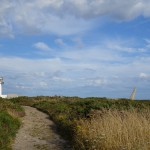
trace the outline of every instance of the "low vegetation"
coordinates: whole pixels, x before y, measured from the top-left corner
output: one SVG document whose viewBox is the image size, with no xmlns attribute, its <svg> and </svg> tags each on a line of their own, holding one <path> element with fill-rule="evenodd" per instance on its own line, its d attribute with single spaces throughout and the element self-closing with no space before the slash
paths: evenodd
<svg viewBox="0 0 150 150">
<path fill-rule="evenodd" d="M 19 117 L 24 116 L 24 111 L 20 106 L 20 105 L 12 103 L 11 102 L 7 100 L 2 100 L 4 99 L 0 98 L 0 150 L 11 150 L 11 143 L 16 134 L 16 133 L 20 126 L 20 122 L 18 118 Z"/>
<path fill-rule="evenodd" d="M 24 97 L 12 100 L 13 102 L 25 105 L 29 105 L 35 107 L 40 110 L 49 114 L 50 118 L 57 124 L 59 130 L 63 137 L 64 137 L 70 141 L 74 149 L 87 150 L 124 150 L 149 150 L 150 148 L 150 101 L 132 101 L 125 99 L 114 100 L 105 98 L 89 98 L 67 97 L 34 97 L 30 98 Z"/>
<path fill-rule="evenodd" d="M 127 110 L 123 111 L 113 110 L 109 110 L 104 113 L 99 112 L 98 111 L 96 116 L 90 120 L 85 120 L 83 119 L 78 122 L 78 126 L 76 128 L 76 142 L 79 148 L 80 145 L 80 149 L 88 150 L 142 150 L 148 150 L 150 147 L 150 119 L 148 116 L 150 112 L 150 111 L 139 113 L 135 111 L 131 111 Z"/>
</svg>

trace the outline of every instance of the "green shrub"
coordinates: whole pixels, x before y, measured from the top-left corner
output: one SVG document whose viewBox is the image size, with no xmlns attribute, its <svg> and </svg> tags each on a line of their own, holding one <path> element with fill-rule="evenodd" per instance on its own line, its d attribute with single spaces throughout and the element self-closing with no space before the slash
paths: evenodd
<svg viewBox="0 0 150 150">
<path fill-rule="evenodd" d="M 6 149 L 4 150 L 11 149 L 10 146 L 11 139 L 14 137 L 20 125 L 20 121 L 16 118 L 14 118 L 7 113 L 5 112 L 0 112 L 0 148 L 1 150 Z"/>
<path fill-rule="evenodd" d="M 16 133 L 19 128 L 20 124 L 20 122 L 18 118 L 19 117 L 24 116 L 25 114 L 24 109 L 18 104 L 17 103 L 15 104 L 6 99 L 4 100 L 5 99 L 0 99 L 0 150 L 10 150 L 11 148 L 11 142 L 13 138 L 14 138 Z"/>
</svg>

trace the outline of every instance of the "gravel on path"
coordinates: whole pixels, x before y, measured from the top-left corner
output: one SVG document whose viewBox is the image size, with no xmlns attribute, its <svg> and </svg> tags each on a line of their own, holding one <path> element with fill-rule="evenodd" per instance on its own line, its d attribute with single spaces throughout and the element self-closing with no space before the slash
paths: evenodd
<svg viewBox="0 0 150 150">
<path fill-rule="evenodd" d="M 27 106 L 23 106 L 25 110 L 26 115 L 22 118 L 22 122 L 23 122 L 22 126 L 19 130 L 16 136 L 16 138 L 12 146 L 12 149 L 15 150 L 67 150 L 65 149 L 69 150 L 70 149 L 68 145 L 68 149 L 63 147 L 67 147 L 67 142 L 59 136 L 59 135 L 56 131 L 56 127 L 53 121 L 50 120 L 48 115 L 34 108 Z"/>
</svg>

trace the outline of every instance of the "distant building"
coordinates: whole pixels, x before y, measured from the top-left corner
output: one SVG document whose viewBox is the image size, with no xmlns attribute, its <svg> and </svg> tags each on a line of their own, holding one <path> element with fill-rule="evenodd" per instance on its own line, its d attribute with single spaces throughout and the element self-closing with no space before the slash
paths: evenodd
<svg viewBox="0 0 150 150">
<path fill-rule="evenodd" d="M 16 94 L 8 94 L 7 97 L 9 99 L 18 97 L 18 95 Z"/>
</svg>

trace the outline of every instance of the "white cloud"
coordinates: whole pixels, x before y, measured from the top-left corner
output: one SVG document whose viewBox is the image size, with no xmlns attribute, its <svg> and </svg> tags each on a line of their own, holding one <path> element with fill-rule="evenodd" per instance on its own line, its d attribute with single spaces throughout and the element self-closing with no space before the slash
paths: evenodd
<svg viewBox="0 0 150 150">
<path fill-rule="evenodd" d="M 52 80 L 60 82 L 67 82 L 65 83 L 69 82 L 72 82 L 73 80 L 69 78 L 57 77 L 54 76 L 52 79 Z"/>
<path fill-rule="evenodd" d="M 46 43 L 42 42 L 37 42 L 39 43 L 35 43 L 33 46 L 38 49 L 45 51 L 51 51 L 52 50 Z"/>
<path fill-rule="evenodd" d="M 149 48 L 150 48 L 150 39 L 145 39 L 146 43 L 147 43 L 146 47 Z"/>
<path fill-rule="evenodd" d="M 145 79 L 149 78 L 150 76 L 145 73 L 140 73 L 139 77 Z"/>
<path fill-rule="evenodd" d="M 62 47 L 66 46 L 66 43 L 62 40 L 64 39 L 59 38 L 55 40 L 55 43 L 60 46 L 64 46 Z"/>
<path fill-rule="evenodd" d="M 144 0 L 125 0 L 127 1 L 119 0 L 62 0 L 31 0 L 33 1 L 25 0 L 18 1 L 16 0 L 1 0 L 0 11 L 0 36 L 6 36 L 13 37 L 16 32 L 23 33 L 33 34 L 42 33 L 46 33 L 62 35 L 66 35 L 80 33 L 92 27 L 93 18 L 98 18 L 102 16 L 108 16 L 116 20 L 129 20 L 134 18 L 138 16 L 150 17 L 150 1 Z"/>
<path fill-rule="evenodd" d="M 132 53 L 140 51 L 139 50 L 138 48 L 134 48 L 133 45 L 135 44 L 132 44 L 136 42 L 130 39 L 128 40 L 118 39 L 120 38 L 117 39 L 108 39 L 104 41 L 104 46 L 108 48 L 109 49 L 114 50 L 120 52 L 125 52 Z"/>
<path fill-rule="evenodd" d="M 32 87 L 20 85 L 19 85 L 14 86 L 18 89 L 22 89 L 25 90 L 23 89 L 31 90 L 32 88 Z"/>
<path fill-rule="evenodd" d="M 84 46 L 84 44 L 81 38 L 75 38 L 71 41 L 75 42 L 77 48 L 83 48 Z"/>
<path fill-rule="evenodd" d="M 73 16 L 76 16 L 87 19 L 90 18 L 94 18 L 92 17 L 107 15 L 115 17 L 113 18 L 124 19 L 130 19 L 139 16 L 139 15 L 150 16 L 149 6 L 150 2 L 149 2 L 146 0 L 128 0 L 124 1 L 116 0 L 91 0 L 93 1 L 87 0 L 44 0 L 46 1 L 40 0 L 34 0 L 30 1 L 24 1 L 23 0 L 22 5 L 26 6 L 24 8 L 29 10 L 32 8 L 34 8 L 34 10 L 38 10 L 42 12 L 43 10 L 47 10 L 47 14 L 51 12 L 60 16 L 64 16 L 67 14 L 69 14 Z"/>
<path fill-rule="evenodd" d="M 72 88 L 78 91 L 78 96 L 83 92 L 79 90 L 79 87 L 85 87 L 87 86 L 91 88 L 90 92 L 94 94 L 94 89 L 91 87 L 101 88 L 105 88 L 105 92 L 108 90 L 115 88 L 116 91 L 125 90 L 122 88 L 130 88 L 137 85 L 137 86 L 142 87 L 148 88 L 149 86 L 148 82 L 144 80 L 139 80 L 139 83 L 137 83 L 138 78 L 137 77 L 137 73 L 140 78 L 149 78 L 149 64 L 150 58 L 148 57 L 139 58 L 135 58 L 129 63 L 118 63 L 120 64 L 107 63 L 99 61 L 94 61 L 92 59 L 86 62 L 85 59 L 87 56 L 87 60 L 90 55 L 84 55 L 84 61 L 81 56 L 77 61 L 70 61 L 68 64 L 68 61 L 59 58 L 53 59 L 29 59 L 14 57 L 0 57 L 0 62 L 1 76 L 4 76 L 5 83 L 4 87 L 7 87 L 4 93 L 15 93 L 19 92 L 23 94 L 31 94 L 37 95 L 42 94 L 49 95 L 53 89 L 56 95 L 61 88 L 62 93 L 71 90 Z"/>
<path fill-rule="evenodd" d="M 77 63 L 78 62 L 90 63 L 95 64 L 102 64 L 109 65 L 109 64 L 118 66 L 122 65 L 132 64 L 149 60 L 149 55 L 147 45 L 146 43 L 143 47 L 138 46 L 140 47 L 135 46 L 137 42 L 131 39 L 110 39 L 112 38 L 108 39 L 101 40 L 101 42 L 97 44 L 94 43 L 94 47 L 93 45 L 88 45 L 81 48 L 80 49 L 75 47 L 67 49 L 67 48 L 57 55 L 59 55 L 59 57 L 62 57 L 70 59 Z"/>
<path fill-rule="evenodd" d="M 15 71 L 19 73 L 20 72 L 28 72 L 26 73 L 30 72 L 31 73 L 29 74 L 34 73 L 34 76 L 36 72 L 43 72 L 47 71 L 54 72 L 58 70 L 62 70 L 60 69 L 63 68 L 63 64 L 64 65 L 61 60 L 62 59 L 57 58 L 47 59 L 28 59 L 16 57 L 0 57 L 0 66 L 1 70 L 10 70 L 14 72 L 15 72 Z"/>
<path fill-rule="evenodd" d="M 100 86 L 108 84 L 108 81 L 106 79 L 100 78 L 95 78 L 91 79 L 88 79 L 87 81 L 87 85 L 94 86 Z"/>
<path fill-rule="evenodd" d="M 72 59 L 75 61 L 80 61 L 80 60 L 87 63 L 93 61 L 93 62 L 100 61 L 111 61 L 118 60 L 119 62 L 120 58 L 120 57 L 114 53 L 113 55 L 113 53 L 106 50 L 107 51 L 105 51 L 98 47 L 94 47 L 92 48 L 86 48 L 86 50 L 84 49 L 71 51 L 67 51 L 63 52 L 62 56 L 67 58 Z"/>
<path fill-rule="evenodd" d="M 36 77 L 43 77 L 43 79 L 46 75 L 46 73 L 44 72 L 35 72 L 32 74 Z"/>
<path fill-rule="evenodd" d="M 48 86 L 48 83 L 44 82 L 40 82 L 40 87 L 45 88 L 49 87 Z"/>
</svg>

